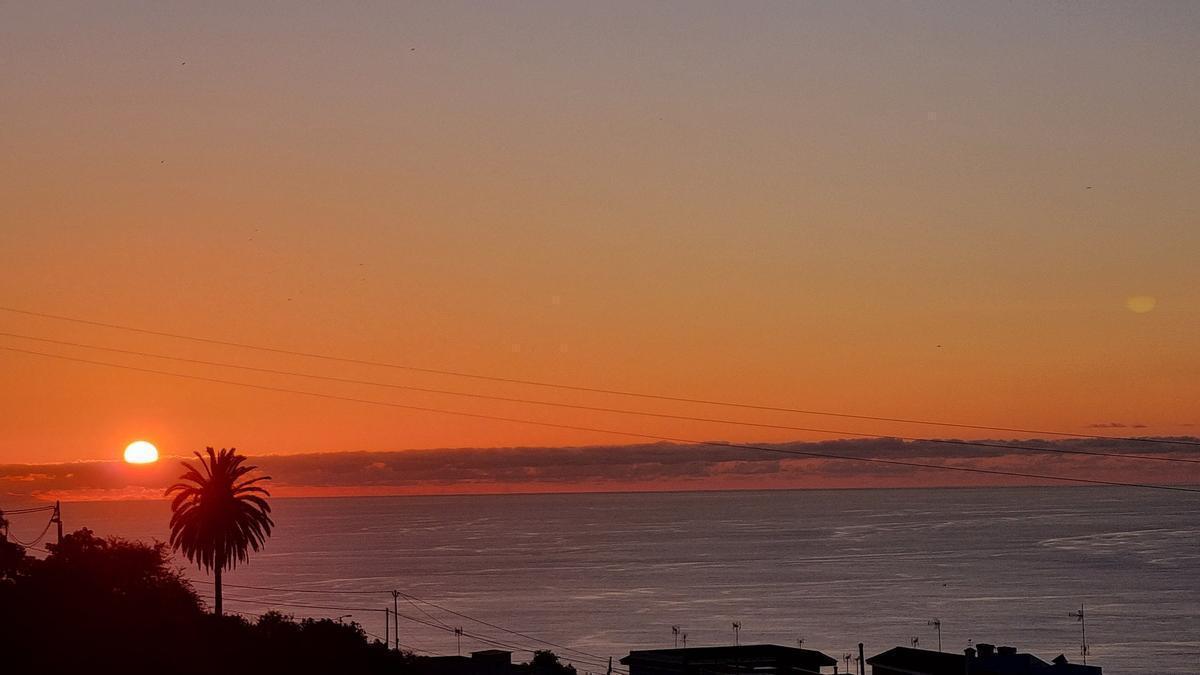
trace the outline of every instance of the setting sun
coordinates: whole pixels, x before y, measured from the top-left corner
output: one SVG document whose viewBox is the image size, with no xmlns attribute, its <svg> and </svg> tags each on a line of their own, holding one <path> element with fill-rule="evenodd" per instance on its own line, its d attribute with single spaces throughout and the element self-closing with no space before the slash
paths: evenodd
<svg viewBox="0 0 1200 675">
<path fill-rule="evenodd" d="M 139 440 L 129 444 L 124 451 L 124 459 L 127 463 L 136 464 L 143 464 L 152 463 L 158 460 L 158 450 L 154 445 L 146 441 Z"/>
</svg>

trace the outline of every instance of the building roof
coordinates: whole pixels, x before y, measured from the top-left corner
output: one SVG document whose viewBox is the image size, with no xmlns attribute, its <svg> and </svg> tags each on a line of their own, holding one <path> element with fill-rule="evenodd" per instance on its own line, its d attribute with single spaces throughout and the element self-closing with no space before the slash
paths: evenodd
<svg viewBox="0 0 1200 675">
<path fill-rule="evenodd" d="M 866 659 L 867 664 L 883 666 L 893 670 L 924 675 L 963 675 L 965 664 L 965 655 L 904 647 L 896 647 Z"/>
<path fill-rule="evenodd" d="M 625 665 L 638 664 L 669 666 L 675 665 L 701 668 L 705 666 L 730 665 L 749 670 L 761 666 L 770 666 L 781 663 L 785 663 L 816 670 L 823 666 L 832 666 L 838 664 L 835 659 L 819 651 L 767 644 L 757 645 L 705 647 L 632 651 L 619 662 Z"/>
<path fill-rule="evenodd" d="M 995 648 L 990 645 L 978 645 L 983 649 L 970 658 L 970 672 L 977 675 L 1098 675 L 1102 672 L 1100 667 L 1071 664 L 1061 655 L 1051 665 L 1029 653 L 1020 653 L 1010 647 Z M 896 647 L 867 659 L 868 664 L 915 675 L 962 675 L 966 670 L 967 655 L 903 647 Z"/>
</svg>

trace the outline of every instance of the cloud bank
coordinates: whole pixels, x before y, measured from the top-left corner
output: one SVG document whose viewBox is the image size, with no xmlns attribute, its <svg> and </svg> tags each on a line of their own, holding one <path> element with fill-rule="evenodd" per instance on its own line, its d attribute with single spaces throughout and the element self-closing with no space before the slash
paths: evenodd
<svg viewBox="0 0 1200 675">
<path fill-rule="evenodd" d="M 618 446 L 477 448 L 250 456 L 272 479 L 272 489 L 276 496 L 654 490 L 896 487 L 1039 484 L 1046 482 L 1026 477 L 1006 477 L 888 464 L 895 461 L 1128 482 L 1200 483 L 1200 472 L 1185 464 L 958 444 L 954 441 L 904 441 L 896 439 L 853 439 L 763 445 L 781 453 L 730 447 L 662 443 Z M 152 465 L 129 465 L 118 461 L 33 465 L 0 465 L 0 494 L 9 500 L 26 498 L 49 499 L 157 498 L 181 471 L 179 460 L 169 458 Z M 980 441 L 995 444 L 1017 444 L 1032 448 L 1200 459 L 1200 447 L 1144 443 L 1133 440 L 1070 439 L 1062 440 Z M 1200 443 L 1193 436 L 1172 439 Z M 842 459 L 817 456 L 838 454 Z"/>
</svg>

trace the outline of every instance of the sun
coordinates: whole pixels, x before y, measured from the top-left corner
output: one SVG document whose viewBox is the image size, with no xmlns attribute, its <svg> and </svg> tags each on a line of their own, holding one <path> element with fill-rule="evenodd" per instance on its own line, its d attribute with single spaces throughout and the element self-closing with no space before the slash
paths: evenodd
<svg viewBox="0 0 1200 675">
<path fill-rule="evenodd" d="M 125 449 L 124 454 L 124 459 L 127 463 L 136 464 L 145 464 L 152 463 L 158 460 L 158 450 L 154 445 L 146 441 L 139 440 L 129 444 Z"/>
</svg>

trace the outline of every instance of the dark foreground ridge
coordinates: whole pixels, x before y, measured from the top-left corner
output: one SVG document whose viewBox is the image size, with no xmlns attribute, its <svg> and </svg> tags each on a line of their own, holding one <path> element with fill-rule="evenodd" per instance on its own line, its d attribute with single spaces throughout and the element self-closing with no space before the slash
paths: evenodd
<svg viewBox="0 0 1200 675">
<path fill-rule="evenodd" d="M 301 619 L 270 611 L 252 622 L 240 616 L 214 616 L 173 562 L 165 544 L 150 545 L 116 538 L 101 539 L 85 528 L 63 537 L 60 544 L 48 544 L 49 555 L 43 560 L 26 555 L 24 548 L 0 538 L 0 673 L 55 673 L 204 674 L 220 673 L 258 675 L 321 673 L 387 673 L 401 675 L 455 675 L 468 672 L 455 657 L 432 658 L 387 648 L 381 641 L 371 639 L 357 623 L 344 623 L 331 619 Z M 506 675 L 574 675 L 574 668 L 559 663 L 554 653 L 538 652 L 530 664 L 505 664 Z M 496 656 L 474 662 L 496 664 Z"/>
</svg>

